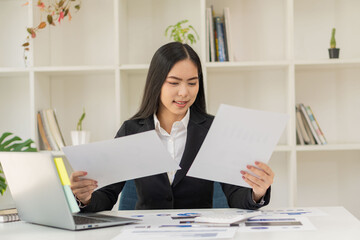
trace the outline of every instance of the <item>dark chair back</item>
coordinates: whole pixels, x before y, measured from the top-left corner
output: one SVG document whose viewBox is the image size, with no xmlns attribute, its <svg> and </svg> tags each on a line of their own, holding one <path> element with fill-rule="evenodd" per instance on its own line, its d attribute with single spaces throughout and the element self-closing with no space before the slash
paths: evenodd
<svg viewBox="0 0 360 240">
<path fill-rule="evenodd" d="M 126 182 L 121 194 L 119 205 L 119 210 L 134 210 L 138 198 L 137 197 L 136 188 L 134 180 L 130 180 Z M 227 208 L 229 207 L 227 201 L 227 200 L 222 190 L 221 186 L 218 182 L 214 182 L 214 187 L 213 204 L 213 208 Z"/>
</svg>

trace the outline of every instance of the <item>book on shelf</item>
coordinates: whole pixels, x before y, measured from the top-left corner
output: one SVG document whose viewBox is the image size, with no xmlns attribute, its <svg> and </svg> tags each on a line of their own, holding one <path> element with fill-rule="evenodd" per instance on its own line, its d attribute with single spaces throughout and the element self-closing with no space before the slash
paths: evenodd
<svg viewBox="0 0 360 240">
<path fill-rule="evenodd" d="M 301 124 L 301 122 L 305 130 L 305 134 L 302 136 L 308 136 L 309 140 L 308 138 L 309 142 L 307 144 L 311 145 L 315 145 L 316 144 L 315 140 L 311 131 L 308 123 L 301 109 L 300 105 L 298 105 L 297 108 L 299 109 L 300 117 L 301 121 L 298 122 Z"/>
<path fill-rule="evenodd" d="M 208 9 L 210 8 L 207 8 L 206 11 L 206 61 L 209 62 L 210 62 L 210 27 L 209 14 Z"/>
<path fill-rule="evenodd" d="M 225 30 L 225 34 L 227 54 L 227 60 L 231 62 L 234 61 L 234 56 L 233 52 L 232 43 L 231 30 L 230 11 L 228 7 L 225 7 L 224 10 L 224 18 Z"/>
<path fill-rule="evenodd" d="M 214 62 L 216 61 L 215 56 L 215 51 L 214 34 L 213 16 L 213 12 L 211 8 L 207 8 L 207 17 L 208 31 L 207 35 L 208 39 L 208 43 L 209 47 L 208 48 L 209 62 Z"/>
<path fill-rule="evenodd" d="M 304 124 L 304 126 L 308 136 L 309 136 L 310 142 L 311 145 L 315 145 L 316 143 L 313 135 L 311 131 L 308 123 L 306 119 L 305 118 L 304 114 L 301 113 L 302 120 Z"/>
<path fill-rule="evenodd" d="M 297 144 L 301 145 L 305 145 L 304 140 L 301 134 L 299 124 L 296 120 L 296 130 Z"/>
<path fill-rule="evenodd" d="M 66 146 L 64 138 L 62 134 L 62 131 L 60 130 L 60 126 L 59 124 L 54 110 L 53 109 L 53 114 L 56 125 L 60 136 L 61 142 L 63 146 Z"/>
<path fill-rule="evenodd" d="M 323 133 L 314 115 L 310 106 L 307 106 L 305 107 L 310 119 L 313 126 L 322 144 L 327 144 L 327 142 Z"/>
<path fill-rule="evenodd" d="M 37 116 L 38 129 L 42 145 L 41 149 L 48 150 L 52 150 L 52 149 L 49 142 L 47 134 L 44 132 L 46 132 L 44 126 L 43 121 L 41 117 L 41 113 L 39 112 L 38 111 Z"/>
<path fill-rule="evenodd" d="M 310 144 L 310 137 L 309 137 L 304 125 L 302 115 L 301 117 L 301 113 L 298 107 L 296 105 L 296 117 L 297 133 L 301 139 L 302 139 L 304 144 Z"/>
<path fill-rule="evenodd" d="M 51 148 L 51 150 L 56 151 L 60 150 L 59 149 L 51 132 L 48 119 L 47 120 L 46 112 L 43 110 L 41 110 L 39 111 L 43 126 L 45 134 L 46 137 L 48 141 Z"/>
<path fill-rule="evenodd" d="M 234 61 L 234 56 L 232 48 L 231 32 L 230 11 L 228 7 L 225 7 L 223 11 L 223 16 L 215 16 L 214 7 L 212 6 L 206 9 L 206 27 L 207 31 L 206 40 L 206 47 L 207 51 L 206 53 L 207 61 L 212 62 L 218 61 L 222 62 L 227 61 Z"/>
<path fill-rule="evenodd" d="M 38 123 L 38 128 L 41 142 L 44 150 L 49 150 L 58 151 L 66 145 L 62 134 L 56 117 L 55 111 L 52 109 L 39 110 L 37 119 Z"/>
<path fill-rule="evenodd" d="M 217 49 L 218 61 L 222 62 L 226 61 L 225 44 L 224 35 L 224 31 L 222 19 L 219 17 L 215 17 L 215 25 L 217 36 L 217 41 L 218 47 Z"/>
<path fill-rule="evenodd" d="M 300 103 L 299 105 L 303 115 L 306 120 L 307 123 L 311 131 L 311 133 L 315 140 L 315 144 L 321 145 L 322 144 L 317 133 L 316 134 L 316 130 L 314 128 L 312 123 L 311 122 L 309 115 L 308 115 L 305 107 L 304 104 Z"/>
<path fill-rule="evenodd" d="M 320 145 L 327 144 L 327 142 L 323 133 L 312 111 L 310 106 L 305 106 L 305 105 L 301 103 L 296 106 L 296 121 L 297 127 L 296 131 L 299 139 L 299 143 L 302 144 L 300 138 L 302 138 L 304 142 L 304 144 L 311 144 L 316 145 L 314 144 Z"/>
<path fill-rule="evenodd" d="M 9 222 L 19 221 L 20 219 L 18 215 L 17 209 L 15 208 L 10 208 L 12 209 L 8 209 L 0 210 L 0 223 L 4 223 Z"/>
</svg>

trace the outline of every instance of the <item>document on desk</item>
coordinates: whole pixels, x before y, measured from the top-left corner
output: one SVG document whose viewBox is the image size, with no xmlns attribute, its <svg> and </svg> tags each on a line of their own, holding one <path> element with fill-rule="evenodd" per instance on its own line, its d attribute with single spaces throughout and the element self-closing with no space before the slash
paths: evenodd
<svg viewBox="0 0 360 240">
<path fill-rule="evenodd" d="M 272 153 L 279 140 L 289 118 L 288 114 L 261 111 L 226 105 L 222 104 L 219 109 L 208 133 L 192 165 L 187 174 L 187 176 L 216 181 L 246 187 L 250 187 L 242 178 L 240 171 L 247 170 L 247 165 L 254 165 L 256 161 L 268 163 Z"/>
<path fill-rule="evenodd" d="M 85 178 L 90 178 L 98 181 L 99 188 L 109 184 L 132 179 L 173 171 L 180 169 L 179 165 L 173 160 L 154 130 L 109 140 L 74 146 L 64 147 L 63 150 L 71 165 L 75 171 L 85 171 L 89 173 Z"/>
<path fill-rule="evenodd" d="M 145 240 L 157 240 L 162 239 L 166 240 L 173 239 L 233 239 L 237 231 L 237 228 L 213 227 L 166 227 L 162 228 L 156 228 L 134 229 L 124 229 L 119 235 L 111 240 Z"/>
<path fill-rule="evenodd" d="M 133 218 L 143 220 L 135 224 L 123 226 L 121 233 L 111 240 L 129 240 L 127 239 L 135 240 L 139 239 L 140 240 L 147 239 L 145 240 L 174 239 L 232 239 L 237 231 L 238 227 L 230 227 L 207 225 L 198 225 L 194 223 L 195 216 L 201 216 L 204 214 L 209 214 L 214 211 L 212 209 L 197 211 L 193 210 L 178 210 L 180 211 L 164 210 L 143 212 L 135 214 L 131 211 L 127 213 L 124 212 L 120 214 L 124 217 Z M 234 212 L 230 208 L 229 211 Z"/>
<path fill-rule="evenodd" d="M 265 232 L 294 231 L 303 231 L 316 230 L 315 226 L 311 222 L 307 217 L 275 217 L 263 216 L 259 217 L 253 218 L 241 224 L 238 230 L 240 232 L 262 232 L 267 231 Z"/>
</svg>

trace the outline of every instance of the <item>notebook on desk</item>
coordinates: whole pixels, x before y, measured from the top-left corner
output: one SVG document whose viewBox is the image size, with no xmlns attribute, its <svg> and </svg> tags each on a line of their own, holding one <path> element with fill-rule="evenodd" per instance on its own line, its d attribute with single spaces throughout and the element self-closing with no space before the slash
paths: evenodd
<svg viewBox="0 0 360 240">
<path fill-rule="evenodd" d="M 7 181 L 17 208 L 20 219 L 27 222 L 66 229 L 75 230 L 104 227 L 134 223 L 139 220 L 135 219 L 111 216 L 107 215 L 94 213 L 86 214 L 79 213 L 73 214 L 70 210 L 65 194 L 56 169 L 52 154 L 45 152 L 32 153 L 24 152 L 0 152 L 0 159 Z"/>
</svg>

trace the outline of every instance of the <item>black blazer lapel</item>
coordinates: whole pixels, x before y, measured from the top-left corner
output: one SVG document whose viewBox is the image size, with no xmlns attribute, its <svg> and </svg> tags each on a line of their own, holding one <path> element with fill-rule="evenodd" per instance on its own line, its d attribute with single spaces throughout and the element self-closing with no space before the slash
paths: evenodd
<svg viewBox="0 0 360 240">
<path fill-rule="evenodd" d="M 139 133 L 151 130 L 154 130 L 155 129 L 153 116 L 151 116 L 145 119 L 140 120 L 139 123 L 141 125 L 143 125 L 139 128 L 138 133 Z"/>
<path fill-rule="evenodd" d="M 203 124 L 211 120 L 208 120 L 202 115 L 194 111 L 191 111 L 190 118 L 187 131 L 187 137 L 184 152 L 180 164 L 181 169 L 176 172 L 172 186 L 175 187 L 186 175 L 196 156 L 208 132 L 208 128 L 202 125 L 210 125 L 212 121 L 207 124 Z"/>
</svg>

